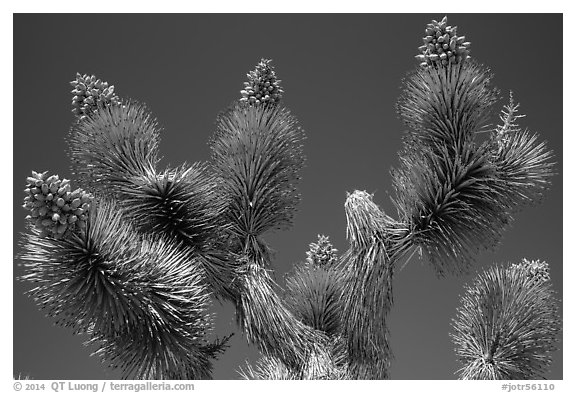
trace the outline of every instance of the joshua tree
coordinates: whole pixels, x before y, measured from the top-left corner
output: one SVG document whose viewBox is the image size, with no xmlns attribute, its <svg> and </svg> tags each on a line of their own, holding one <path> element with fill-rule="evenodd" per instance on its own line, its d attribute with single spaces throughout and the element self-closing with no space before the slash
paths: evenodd
<svg viewBox="0 0 576 393">
<path fill-rule="evenodd" d="M 405 79 L 397 110 L 408 128 L 398 167 L 392 171 L 398 217 L 387 216 L 367 192 L 357 190 L 347 195 L 345 206 L 349 247 L 340 255 L 325 235 L 310 245 L 306 260 L 289 275 L 285 290 L 279 291 L 270 273 L 272 253 L 262 236 L 272 230 L 289 228 L 299 200 L 297 184 L 304 161 L 303 146 L 304 132 L 282 101 L 283 91 L 270 60 L 263 59 L 249 75 L 240 99 L 219 115 L 211 143 L 211 162 L 159 169 L 159 126 L 144 104 L 119 98 L 111 85 L 93 76 L 78 74 L 72 84 L 74 122 L 68 139 L 73 181 L 45 172 L 33 172 L 27 180 L 24 206 L 28 211 L 29 230 L 23 241 L 24 279 L 36 285 L 30 294 L 57 322 L 87 336 L 87 341 L 107 365 L 120 368 L 125 378 L 170 379 L 211 378 L 212 360 L 225 352 L 229 336 L 211 342 L 207 337 L 213 322 L 206 309 L 212 297 L 235 304 L 238 325 L 248 341 L 259 348 L 263 356 L 255 366 L 249 364 L 242 372 L 245 378 L 286 379 L 388 379 L 391 356 L 387 318 L 393 302 L 393 276 L 399 262 L 417 251 L 425 255 L 440 276 L 468 272 L 478 250 L 496 246 L 514 211 L 542 196 L 552 174 L 551 152 L 532 134 L 518 127 L 518 106 L 511 97 L 501 116 L 502 124 L 490 129 L 487 125 L 499 96 L 488 69 L 470 57 L 470 43 L 443 19 L 429 24 L 417 57 L 420 66 Z M 463 364 L 462 378 L 530 378 L 542 375 L 560 327 L 558 308 L 541 262 L 490 269 L 467 288 L 454 323 L 453 339 Z"/>
</svg>

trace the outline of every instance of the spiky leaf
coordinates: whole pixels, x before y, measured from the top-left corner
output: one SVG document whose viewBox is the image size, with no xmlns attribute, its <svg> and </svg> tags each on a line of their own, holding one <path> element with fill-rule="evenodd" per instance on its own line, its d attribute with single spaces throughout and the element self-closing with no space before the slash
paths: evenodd
<svg viewBox="0 0 576 393">
<path fill-rule="evenodd" d="M 493 149 L 493 154 L 491 160 L 495 168 L 495 185 L 502 196 L 503 202 L 514 210 L 525 205 L 532 203 L 541 199 L 544 193 L 549 187 L 554 165 L 552 160 L 553 154 L 544 141 L 540 142 L 537 135 L 526 130 L 508 134 L 506 140 Z"/>
<path fill-rule="evenodd" d="M 70 132 L 69 141 L 73 173 L 85 182 L 88 187 L 96 189 L 105 194 L 109 195 L 113 194 L 131 178 L 155 172 L 156 165 L 159 160 L 158 155 L 159 136 L 160 130 L 157 122 L 148 111 L 144 105 L 133 102 L 120 105 L 107 107 L 97 111 L 93 116 L 73 126 Z"/>
<path fill-rule="evenodd" d="M 500 115 L 501 123 L 493 130 L 490 141 L 493 153 L 491 158 L 496 170 L 497 183 L 508 204 L 513 207 L 532 202 L 542 197 L 543 191 L 549 187 L 549 180 L 553 173 L 552 151 L 547 148 L 546 143 L 537 141 L 537 135 L 521 129 L 518 123 L 519 119 L 526 116 L 518 113 L 519 104 L 515 101 L 510 91 L 509 103 L 505 105 Z"/>
<path fill-rule="evenodd" d="M 550 281 L 539 280 L 530 273 L 529 269 L 519 268 L 513 265 L 492 267 L 480 274 L 471 285 L 465 287 L 465 293 L 461 298 L 461 304 L 453 321 L 453 330 L 451 337 L 456 347 L 456 354 L 464 366 L 458 372 L 461 379 L 535 379 L 544 377 L 551 362 L 550 354 L 555 348 L 561 326 L 558 302 L 555 298 Z"/>
<path fill-rule="evenodd" d="M 518 207 L 540 197 L 551 173 L 550 153 L 543 144 L 538 144 L 535 137 L 518 130 L 515 123 L 520 116 L 516 115 L 517 106 L 512 101 L 503 114 L 503 126 L 498 126 L 488 142 L 476 144 L 476 136 L 486 123 L 491 113 L 491 108 L 497 97 L 497 91 L 490 86 L 491 75 L 487 69 L 471 61 L 441 69 L 430 68 L 419 70 L 405 81 L 405 89 L 398 106 L 400 114 L 411 129 L 404 142 L 405 147 L 400 156 L 401 166 L 392 173 L 397 194 L 396 203 L 403 221 L 408 222 L 414 234 L 413 241 L 425 251 L 438 274 L 466 272 L 478 251 L 496 246 Z"/>
<path fill-rule="evenodd" d="M 119 188 L 121 197 L 120 205 L 124 212 L 141 231 L 162 234 L 169 238 L 177 239 L 199 250 L 207 248 L 209 242 L 226 230 L 225 224 L 221 219 L 226 207 L 226 201 L 217 191 L 218 186 L 205 165 L 201 164 L 195 164 L 191 166 L 165 170 L 160 173 L 147 173 L 130 178 L 128 184 Z"/>
<path fill-rule="evenodd" d="M 397 202 L 403 221 L 408 222 L 413 234 L 413 242 L 425 251 L 438 274 L 466 272 L 480 249 L 487 249 L 497 245 L 505 228 L 512 219 L 512 213 L 505 201 L 500 185 L 496 181 L 496 171 L 489 158 L 491 154 L 486 145 L 476 148 L 473 143 L 467 142 L 457 154 L 447 147 L 439 148 L 435 151 L 423 147 L 420 153 L 409 153 L 401 158 L 401 167 L 393 173 L 394 185 L 397 192 Z"/>
<path fill-rule="evenodd" d="M 75 332 L 90 333 L 89 343 L 97 347 L 96 351 L 109 366 L 121 368 L 125 378 L 163 379 L 176 378 L 193 379 L 210 377 L 210 357 L 216 353 L 204 340 L 212 322 L 206 311 L 209 298 L 197 269 L 188 262 L 190 255 L 178 249 L 175 244 L 156 237 L 140 236 L 118 212 L 114 204 L 102 202 L 91 210 L 86 230 L 61 239 L 40 238 L 36 229 L 26 236 L 23 257 L 26 274 L 22 278 L 36 285 L 31 294 L 41 308 L 46 310 L 61 325 L 71 327 Z"/>
<path fill-rule="evenodd" d="M 474 137 L 475 133 L 480 130 L 490 119 L 492 106 L 498 99 L 498 90 L 490 85 L 492 77 L 489 69 L 473 61 L 468 61 L 463 63 L 451 65 L 439 69 L 433 68 L 420 68 L 406 78 L 403 84 L 403 92 L 398 102 L 397 107 L 399 114 L 406 124 L 410 127 L 412 138 L 407 141 L 407 148 L 419 148 L 411 145 L 416 142 L 425 146 L 458 146 Z"/>
<path fill-rule="evenodd" d="M 320 266 L 300 265 L 294 271 L 286 280 L 286 303 L 289 310 L 300 320 L 307 325 L 323 332 L 330 337 L 338 334 L 341 330 L 342 309 L 343 305 L 341 299 L 344 284 L 342 272 L 336 269 L 327 269 Z"/>
<path fill-rule="evenodd" d="M 211 144 L 213 163 L 223 194 L 229 199 L 229 207 L 226 220 L 231 223 L 231 231 L 239 239 L 258 236 L 270 229 L 289 227 L 291 223 L 295 208 L 300 199 L 295 185 L 299 179 L 299 172 L 305 162 L 301 143 L 304 135 L 296 120 L 288 110 L 270 106 L 244 107 L 236 105 L 218 117 L 217 130 Z"/>
</svg>

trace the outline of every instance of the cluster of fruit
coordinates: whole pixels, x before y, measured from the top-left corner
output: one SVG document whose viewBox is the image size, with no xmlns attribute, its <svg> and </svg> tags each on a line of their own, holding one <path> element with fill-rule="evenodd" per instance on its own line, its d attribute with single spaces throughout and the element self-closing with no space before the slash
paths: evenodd
<svg viewBox="0 0 576 393">
<path fill-rule="evenodd" d="M 281 80 L 277 80 L 275 72 L 271 64 L 271 60 L 265 59 L 261 59 L 256 68 L 247 75 L 248 81 L 243 83 L 245 84 L 244 90 L 241 90 L 242 98 L 240 98 L 240 102 L 246 103 L 252 105 L 257 105 L 261 103 L 268 103 L 277 104 L 281 99 L 283 91 L 280 85 Z"/>
<path fill-rule="evenodd" d="M 522 269 L 528 274 L 530 278 L 533 278 L 537 281 L 546 281 L 550 280 L 549 266 L 547 262 L 538 260 L 529 260 L 524 258 L 520 264 L 513 264 L 512 267 L 516 269 Z"/>
<path fill-rule="evenodd" d="M 25 190 L 26 195 L 23 207 L 29 210 L 30 214 L 26 218 L 35 222 L 36 228 L 40 230 L 41 237 L 51 236 L 58 239 L 75 230 L 85 228 L 89 210 L 93 199 L 91 195 L 80 188 L 74 191 L 70 191 L 70 185 L 67 179 L 60 180 L 57 174 L 47 177 L 48 172 L 38 173 L 33 171 L 32 176 L 27 178 L 27 186 Z"/>
<path fill-rule="evenodd" d="M 328 236 L 318 235 L 318 243 L 310 243 L 310 250 L 306 252 L 306 260 L 310 265 L 315 266 L 322 266 L 333 262 L 337 260 L 337 252 L 338 250 L 334 248 L 330 241 Z"/>
<path fill-rule="evenodd" d="M 81 120 L 83 120 L 100 107 L 111 105 L 116 105 L 120 103 L 119 97 L 114 94 L 114 86 L 100 80 L 93 75 L 89 76 L 87 74 L 83 75 L 77 72 L 76 80 L 69 82 L 74 89 L 70 92 L 73 94 L 72 105 L 72 112 Z"/>
<path fill-rule="evenodd" d="M 418 48 L 421 54 L 414 56 L 419 60 L 422 67 L 434 67 L 440 65 L 446 66 L 450 63 L 459 63 L 469 58 L 470 48 L 471 42 L 465 42 L 465 36 L 457 36 L 457 27 L 448 26 L 446 16 L 439 22 L 433 19 L 432 23 L 428 24 L 426 30 L 426 36 L 423 38 L 424 44 Z"/>
</svg>

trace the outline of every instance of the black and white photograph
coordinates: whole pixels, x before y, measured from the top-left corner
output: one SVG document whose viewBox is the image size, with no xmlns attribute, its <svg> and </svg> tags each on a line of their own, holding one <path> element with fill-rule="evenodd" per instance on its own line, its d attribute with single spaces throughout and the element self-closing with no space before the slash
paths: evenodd
<svg viewBox="0 0 576 393">
<path fill-rule="evenodd" d="M 75 13 L 13 13 L 12 183 L 13 195 L 12 261 L 12 378 L 19 384 L 37 381 L 376 380 L 381 391 L 388 381 L 502 380 L 493 389 L 510 392 L 529 382 L 532 390 L 555 390 L 572 372 L 564 363 L 564 311 L 574 307 L 564 293 L 563 205 L 564 146 L 564 31 L 567 27 L 563 12 L 513 13 L 455 13 L 446 5 L 435 12 L 308 12 L 184 13 Z"/>
</svg>

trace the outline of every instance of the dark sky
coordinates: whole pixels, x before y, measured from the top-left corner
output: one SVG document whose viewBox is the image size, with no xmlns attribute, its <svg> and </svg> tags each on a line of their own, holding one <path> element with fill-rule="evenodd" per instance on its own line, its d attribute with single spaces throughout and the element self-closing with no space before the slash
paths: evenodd
<svg viewBox="0 0 576 393">
<path fill-rule="evenodd" d="M 375 193 L 375 200 L 391 217 L 397 214 L 389 198 L 392 192 L 389 170 L 397 164 L 404 128 L 394 111 L 402 78 L 416 66 L 415 56 L 428 21 L 442 18 L 445 14 L 192 14 L 185 15 L 19 14 L 14 16 L 14 253 L 18 253 L 18 234 L 24 230 L 23 187 L 31 170 L 53 172 L 70 179 L 64 139 L 73 120 L 70 110 L 70 82 L 77 72 L 92 74 L 115 85 L 120 97 L 145 101 L 163 127 L 161 150 L 164 166 L 209 159 L 208 139 L 213 132 L 216 114 L 239 96 L 246 74 L 262 57 L 271 58 L 285 91 L 284 104 L 297 116 L 308 137 L 304 144 L 307 162 L 300 188 L 302 199 L 292 230 L 272 234 L 266 238 L 277 253 L 274 265 L 278 281 L 283 285 L 285 273 L 297 262 L 303 260 L 309 243 L 320 233 L 327 234 L 340 251 L 346 250 L 344 204 L 346 193 L 357 189 Z M 472 42 L 472 56 L 491 67 L 505 104 L 511 89 L 527 117 L 520 124 L 539 134 L 555 152 L 556 174 L 544 201 L 519 213 L 496 251 L 479 254 L 477 270 L 501 262 L 519 262 L 523 257 L 549 261 L 555 288 L 562 299 L 562 14 L 478 14 L 448 15 L 449 25 L 458 25 L 458 32 Z M 473 276 L 437 278 L 425 259 L 414 258 L 403 270 L 395 273 L 393 308 L 390 315 L 391 343 L 395 356 L 391 370 L 392 379 L 454 379 L 458 367 L 447 332 L 463 287 Z M 14 280 L 14 374 L 28 375 L 35 379 L 117 379 L 119 375 L 105 369 L 70 331 L 54 326 L 23 292 L 31 287 Z M 232 305 L 213 305 L 217 315 L 216 334 L 236 333 L 227 352 L 215 366 L 215 379 L 236 379 L 238 366 L 258 358 L 257 350 L 249 347 L 235 325 Z M 548 379 L 562 379 L 562 350 L 556 351 Z M 14 266 L 15 277 L 23 272 L 20 267 Z"/>
</svg>

